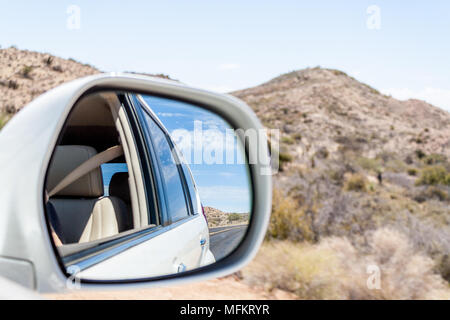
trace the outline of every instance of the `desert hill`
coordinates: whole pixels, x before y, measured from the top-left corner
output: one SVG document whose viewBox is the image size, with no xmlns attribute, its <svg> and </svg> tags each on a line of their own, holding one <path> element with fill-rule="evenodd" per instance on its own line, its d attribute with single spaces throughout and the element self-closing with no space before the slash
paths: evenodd
<svg viewBox="0 0 450 320">
<path fill-rule="evenodd" d="M 249 219 L 249 214 L 226 213 L 218 209 L 206 206 L 204 208 L 205 214 L 207 218 L 209 227 L 217 227 L 230 225 L 248 223 Z"/>
<path fill-rule="evenodd" d="M 285 140 L 302 136 L 302 142 L 310 156 L 325 146 L 331 153 L 341 146 L 351 142 L 353 148 L 359 148 L 366 156 L 374 156 L 381 151 L 385 151 L 406 153 L 419 149 L 429 153 L 443 153 L 450 157 L 450 113 L 419 100 L 400 101 L 385 95 L 338 70 L 312 68 L 288 73 L 256 87 L 234 92 L 232 94 L 246 101 L 256 112 L 266 126 L 282 130 Z M 292 149 L 293 156 L 297 153 Z"/>
<path fill-rule="evenodd" d="M 80 63 L 72 59 L 68 60 L 42 53 L 17 49 L 12 47 L 0 50 L 0 112 L 11 114 L 16 112 L 36 97 L 49 90 L 63 83 L 85 76 L 101 72 L 90 65 Z"/>
<path fill-rule="evenodd" d="M 25 50 L 20 50 L 14 47 L 4 49 L 0 49 L 0 114 L 11 116 L 32 100 L 43 93 L 63 83 L 79 78 L 102 72 L 89 64 L 84 64 L 73 59 L 64 59 L 48 54 Z M 129 73 L 133 73 L 157 77 L 172 80 L 168 75 L 131 72 Z"/>
<path fill-rule="evenodd" d="M 450 114 L 425 102 L 417 100 L 400 101 L 385 95 L 338 70 L 311 68 L 285 74 L 256 87 L 231 93 L 247 102 L 257 114 L 267 128 L 280 129 L 279 153 L 280 171 L 274 177 L 274 192 L 271 223 L 267 237 L 316 243 L 327 237 L 346 237 L 363 253 L 368 250 L 368 240 L 375 230 L 387 227 L 407 235 L 416 250 L 424 251 L 435 259 L 440 273 L 450 280 L 450 161 Z M 271 140 L 272 145 L 278 142 Z"/>
</svg>

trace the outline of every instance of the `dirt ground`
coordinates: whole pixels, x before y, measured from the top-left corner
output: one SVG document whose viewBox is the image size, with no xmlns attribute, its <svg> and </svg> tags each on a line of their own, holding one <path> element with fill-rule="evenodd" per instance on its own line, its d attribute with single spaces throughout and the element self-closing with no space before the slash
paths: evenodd
<svg viewBox="0 0 450 320">
<path fill-rule="evenodd" d="M 295 299 L 295 295 L 279 290 L 274 290 L 269 293 L 260 288 L 252 287 L 239 280 L 234 277 L 225 277 L 227 278 L 215 279 L 203 282 L 165 288 L 143 289 L 123 291 L 107 291 L 91 292 L 75 291 L 71 293 L 46 295 L 47 299 L 66 300 L 122 300 L 126 299 L 139 300 L 229 300 L 265 300 L 269 299 L 280 300 L 288 300 Z"/>
</svg>

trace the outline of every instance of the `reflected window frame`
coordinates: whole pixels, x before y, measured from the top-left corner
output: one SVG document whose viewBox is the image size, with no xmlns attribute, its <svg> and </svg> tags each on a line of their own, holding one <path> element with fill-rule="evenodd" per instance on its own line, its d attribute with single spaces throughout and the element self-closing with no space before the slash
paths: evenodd
<svg viewBox="0 0 450 320">
<path fill-rule="evenodd" d="M 165 200 L 162 218 L 162 226 L 167 226 L 176 222 L 184 220 L 196 215 L 191 199 L 193 199 L 181 164 L 182 162 L 174 143 L 171 138 L 169 133 L 157 117 L 153 111 L 144 100 L 141 95 L 129 94 L 129 97 L 133 104 L 133 107 L 137 112 L 139 119 L 139 123 L 145 127 L 141 129 L 144 131 L 144 139 L 146 140 L 147 152 L 153 163 L 158 163 L 153 167 L 158 167 L 159 172 L 155 175 L 156 177 L 159 192 L 164 195 Z M 153 135 L 145 118 L 146 116 L 150 117 L 153 122 L 164 135 L 167 142 L 170 148 L 171 154 L 174 159 L 178 174 L 181 180 L 186 206 L 188 211 L 188 215 L 174 221 L 169 211 L 170 209 L 168 196 L 163 175 L 161 171 L 162 166 L 159 159 L 156 155 L 157 153 L 155 144 L 153 139 Z"/>
</svg>

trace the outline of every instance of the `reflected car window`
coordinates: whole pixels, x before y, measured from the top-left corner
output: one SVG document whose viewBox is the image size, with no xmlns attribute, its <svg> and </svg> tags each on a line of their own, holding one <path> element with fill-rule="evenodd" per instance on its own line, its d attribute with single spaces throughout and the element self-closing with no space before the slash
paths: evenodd
<svg viewBox="0 0 450 320">
<path fill-rule="evenodd" d="M 115 173 L 122 172 L 128 172 L 128 168 L 126 164 L 127 163 L 105 163 L 107 164 L 102 164 L 101 166 L 103 181 L 105 196 L 109 196 L 109 186 L 111 179 Z"/>
<path fill-rule="evenodd" d="M 160 163 L 164 184 L 165 192 L 167 196 L 169 213 L 172 221 L 176 221 L 186 217 L 189 215 L 186 202 L 184 191 L 177 164 L 176 164 L 172 150 L 165 134 L 149 115 L 144 110 L 144 116 L 148 126 L 152 140 L 156 150 L 157 150 L 156 155 L 158 158 Z"/>
</svg>

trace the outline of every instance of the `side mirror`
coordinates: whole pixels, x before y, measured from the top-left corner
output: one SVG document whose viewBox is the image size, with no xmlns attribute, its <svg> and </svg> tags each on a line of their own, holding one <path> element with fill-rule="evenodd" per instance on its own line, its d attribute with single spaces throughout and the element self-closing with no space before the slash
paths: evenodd
<svg viewBox="0 0 450 320">
<path fill-rule="evenodd" d="M 0 133 L 0 143 L 5 151 L 0 156 L 1 179 L 0 192 L 0 257 L 0 271 L 0 275 L 42 292 L 60 291 L 78 285 L 82 288 L 100 288 L 120 286 L 159 286 L 170 282 L 199 280 L 226 275 L 239 269 L 254 256 L 263 239 L 269 219 L 271 204 L 271 166 L 265 131 L 251 109 L 238 99 L 185 86 L 175 82 L 128 74 L 102 74 L 73 81 L 46 93 L 25 107 Z"/>
</svg>

